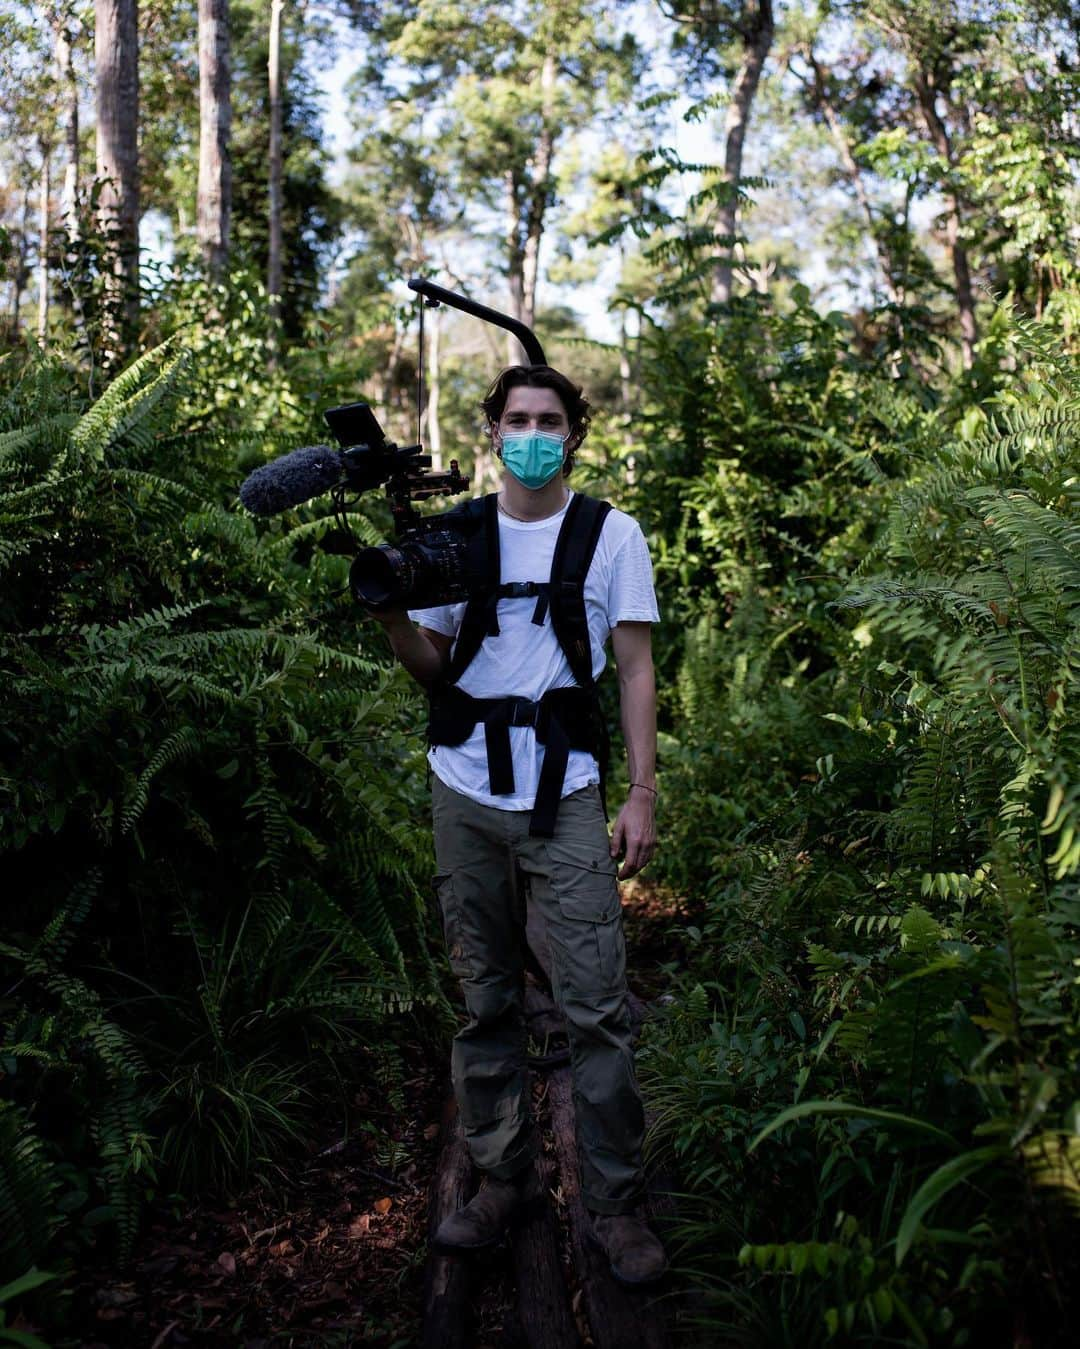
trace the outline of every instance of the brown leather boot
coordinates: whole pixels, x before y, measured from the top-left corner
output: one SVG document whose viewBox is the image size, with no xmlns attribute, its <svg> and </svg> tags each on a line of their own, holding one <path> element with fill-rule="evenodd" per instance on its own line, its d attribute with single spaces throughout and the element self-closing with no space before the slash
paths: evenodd
<svg viewBox="0 0 1080 1349">
<path fill-rule="evenodd" d="M 604 1215 L 593 1213 L 592 1218 L 593 1233 L 598 1243 L 608 1258 L 614 1277 L 623 1285 L 634 1286 L 651 1283 L 660 1279 L 667 1270 L 668 1262 L 662 1245 L 643 1220 L 632 1214 Z"/>
<path fill-rule="evenodd" d="M 534 1167 L 530 1166 L 509 1180 L 500 1180 L 490 1177 L 472 1200 L 461 1209 L 447 1217 L 439 1226 L 432 1241 L 437 1247 L 452 1251 L 473 1251 L 491 1246 L 502 1238 L 514 1217 L 540 1196 L 539 1178 Z"/>
</svg>

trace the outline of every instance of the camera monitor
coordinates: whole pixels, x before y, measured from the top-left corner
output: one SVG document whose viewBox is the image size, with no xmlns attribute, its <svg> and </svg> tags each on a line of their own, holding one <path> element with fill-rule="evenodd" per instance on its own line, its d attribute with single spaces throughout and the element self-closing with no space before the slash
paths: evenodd
<svg viewBox="0 0 1080 1349">
<path fill-rule="evenodd" d="M 324 418 L 338 442 L 345 449 L 362 446 L 377 453 L 386 448 L 385 435 L 369 404 L 361 401 L 327 409 L 324 413 Z"/>
</svg>

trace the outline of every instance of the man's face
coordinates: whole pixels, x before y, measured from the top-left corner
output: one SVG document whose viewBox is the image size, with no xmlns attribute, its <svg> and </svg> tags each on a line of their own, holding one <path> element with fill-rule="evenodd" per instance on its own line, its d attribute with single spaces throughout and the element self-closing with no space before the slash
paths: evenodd
<svg viewBox="0 0 1080 1349">
<path fill-rule="evenodd" d="M 497 425 L 495 439 L 496 447 L 500 447 L 502 434 L 537 430 L 565 437 L 569 436 L 570 428 L 566 410 L 559 395 L 552 389 L 540 387 L 519 386 L 510 389 L 504 409 Z"/>
</svg>

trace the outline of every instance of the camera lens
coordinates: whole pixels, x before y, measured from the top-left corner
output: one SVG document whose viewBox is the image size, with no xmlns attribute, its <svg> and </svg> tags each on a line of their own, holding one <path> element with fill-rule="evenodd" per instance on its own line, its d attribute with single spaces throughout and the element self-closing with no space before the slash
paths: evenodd
<svg viewBox="0 0 1080 1349">
<path fill-rule="evenodd" d="M 350 589 L 355 599 L 372 609 L 380 609 L 403 601 L 407 588 L 402 582 L 409 569 L 406 559 L 398 549 L 384 546 L 364 548 L 355 558 L 350 571 Z"/>
</svg>

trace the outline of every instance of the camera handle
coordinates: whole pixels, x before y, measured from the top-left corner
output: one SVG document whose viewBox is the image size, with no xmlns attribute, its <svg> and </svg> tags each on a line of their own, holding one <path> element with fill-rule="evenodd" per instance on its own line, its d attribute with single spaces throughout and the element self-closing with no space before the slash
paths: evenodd
<svg viewBox="0 0 1080 1349">
<path fill-rule="evenodd" d="M 419 324 L 416 384 L 416 440 L 421 441 L 421 429 L 424 395 L 424 363 L 425 359 L 424 320 L 425 308 L 444 304 L 511 332 L 518 340 L 532 365 L 547 365 L 543 348 L 532 330 L 520 320 L 422 278 L 413 277 L 407 284 L 419 297 Z M 400 531 L 415 524 L 419 518 L 415 512 L 409 513 L 406 506 L 395 506 L 393 515 Z M 434 490 L 449 493 L 464 490 L 468 481 L 459 475 L 457 461 L 451 461 L 451 480 L 461 485 Z M 388 494 L 396 501 L 395 494 L 388 485 Z M 413 499 L 420 499 L 414 491 Z M 436 494 L 433 490 L 423 495 Z"/>
<path fill-rule="evenodd" d="M 424 298 L 432 305 L 444 304 L 511 332 L 518 339 L 532 364 L 546 365 L 547 361 L 541 344 L 531 329 L 519 320 L 464 296 L 448 290 L 424 278 L 412 278 L 407 283 L 409 288 Z"/>
<path fill-rule="evenodd" d="M 382 449 L 400 462 L 385 480 L 396 532 L 399 538 L 424 520 L 412 503 L 436 495 L 454 495 L 467 489 L 469 480 L 460 472 L 458 460 L 451 460 L 449 471 L 430 472 L 431 457 L 423 454 L 421 443 L 402 449 L 385 442 Z M 419 297 L 420 307 L 419 351 L 417 369 L 417 437 L 418 443 L 423 400 L 424 328 L 423 321 L 425 304 L 433 308 L 443 304 L 510 332 L 517 338 L 532 364 L 547 365 L 542 345 L 531 329 L 520 320 L 422 278 L 411 278 L 407 284 Z M 344 532 L 349 533 L 345 510 L 346 490 L 363 491 L 369 484 L 345 481 L 332 492 L 337 520 Z M 346 480 L 349 468 L 360 469 L 359 463 L 352 464 L 347 447 L 342 455 L 346 463 Z"/>
</svg>

